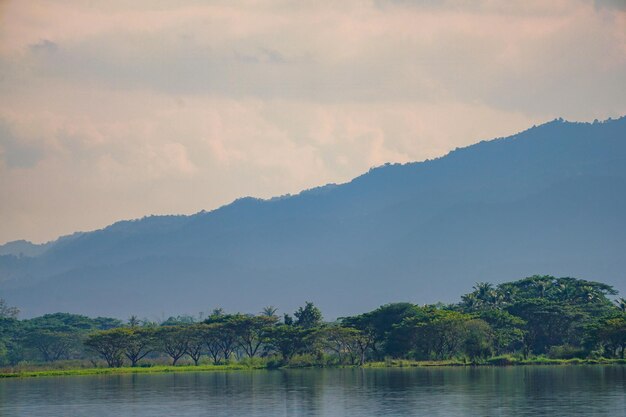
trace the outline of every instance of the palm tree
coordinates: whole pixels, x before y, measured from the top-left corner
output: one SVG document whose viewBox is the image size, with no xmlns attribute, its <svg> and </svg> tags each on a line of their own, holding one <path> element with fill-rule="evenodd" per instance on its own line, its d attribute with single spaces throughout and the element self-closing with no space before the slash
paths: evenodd
<svg viewBox="0 0 626 417">
<path fill-rule="evenodd" d="M 274 317 L 278 309 L 276 307 L 272 306 L 267 306 L 262 309 L 261 314 L 262 316 L 273 317 Z"/>
<path fill-rule="evenodd" d="M 486 306 L 494 306 L 498 303 L 499 299 L 499 294 L 494 288 L 493 284 L 486 282 L 478 282 L 474 287 L 474 292 L 479 304 Z"/>
<path fill-rule="evenodd" d="M 462 296 L 462 303 L 466 309 L 472 311 L 478 307 L 478 302 L 475 291 L 471 293 Z"/>
<path fill-rule="evenodd" d="M 128 320 L 128 323 L 131 328 L 137 328 L 140 322 L 137 316 L 132 314 Z"/>
<path fill-rule="evenodd" d="M 479 282 L 473 287 L 477 294 L 476 295 L 478 299 L 485 301 L 488 299 L 493 289 L 493 285 L 491 283 L 485 282 Z"/>
<path fill-rule="evenodd" d="M 541 298 L 545 298 L 546 294 L 547 289 L 548 290 L 552 283 L 549 281 L 545 280 L 541 279 L 543 280 L 539 280 L 536 282 L 536 286 L 539 290 Z"/>
</svg>

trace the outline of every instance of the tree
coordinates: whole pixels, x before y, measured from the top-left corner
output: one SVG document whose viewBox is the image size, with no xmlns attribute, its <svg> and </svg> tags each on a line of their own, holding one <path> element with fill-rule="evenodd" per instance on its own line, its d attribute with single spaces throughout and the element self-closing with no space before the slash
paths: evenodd
<svg viewBox="0 0 626 417">
<path fill-rule="evenodd" d="M 374 356 L 379 359 L 385 356 L 401 357 L 407 354 L 410 349 L 406 342 L 404 335 L 397 332 L 393 332 L 394 327 L 400 325 L 404 319 L 415 316 L 420 314 L 420 308 L 410 303 L 390 303 L 382 306 L 373 311 L 356 316 L 341 319 L 342 325 L 358 329 L 365 335 L 371 339 L 371 344 L 370 346 Z"/>
<path fill-rule="evenodd" d="M 610 318 L 603 322 L 599 328 L 596 336 L 599 341 L 605 345 L 611 356 L 617 356 L 619 351 L 620 359 L 624 359 L 626 348 L 626 314 L 623 313 L 618 316 Z"/>
<path fill-rule="evenodd" d="M 474 317 L 454 311 L 442 309 L 432 306 L 414 308 L 417 314 L 407 317 L 398 325 L 394 326 L 390 334 L 390 339 L 396 341 L 396 352 L 404 356 L 410 355 L 419 359 L 446 359 L 461 353 L 465 339 L 465 324 Z"/>
<path fill-rule="evenodd" d="M 278 310 L 276 307 L 272 306 L 267 306 L 263 308 L 261 312 L 261 315 L 269 317 L 275 317 Z"/>
<path fill-rule="evenodd" d="M 193 324 L 195 323 L 195 319 L 193 316 L 189 315 L 181 315 L 177 316 L 171 316 L 166 320 L 161 323 L 162 326 L 171 326 L 188 325 Z"/>
<path fill-rule="evenodd" d="M 321 324 L 322 320 L 322 314 L 320 310 L 311 302 L 307 301 L 304 307 L 299 307 L 297 311 L 293 314 L 297 319 L 295 324 L 306 329 L 317 327 Z"/>
<path fill-rule="evenodd" d="M 186 328 L 187 337 L 187 347 L 186 354 L 194 361 L 194 365 L 198 366 L 201 357 L 204 351 L 205 339 L 205 330 L 207 326 L 206 324 L 197 324 Z"/>
<path fill-rule="evenodd" d="M 20 311 L 17 307 L 12 307 L 7 305 L 6 301 L 4 299 L 0 298 L 0 318 L 6 318 L 17 319 L 18 315 L 19 315 Z"/>
<path fill-rule="evenodd" d="M 473 288 L 474 292 L 462 296 L 462 300 L 461 304 L 466 311 L 473 311 L 497 308 L 501 302 L 503 298 L 502 294 L 494 288 L 493 284 L 486 282 L 477 282 Z"/>
<path fill-rule="evenodd" d="M 484 319 L 494 328 L 494 349 L 500 353 L 522 348 L 524 355 L 528 355 L 531 351 L 537 354 L 547 353 L 553 346 L 568 345 L 574 347 L 581 346 L 589 337 L 589 332 L 598 321 L 610 315 L 614 308 L 607 296 L 617 294 L 611 285 L 568 277 L 536 276 L 501 284 L 494 288 L 490 283 L 477 283 L 472 293 L 464 295 L 461 302 L 456 308 L 461 311 L 474 313 L 479 317 Z M 511 320 L 513 316 L 525 323 L 515 325 Z"/>
<path fill-rule="evenodd" d="M 525 328 L 523 353 L 525 357 L 531 352 L 538 354 L 547 353 L 551 347 L 568 344 L 575 345 L 582 343 L 583 324 L 587 321 L 584 313 L 579 307 L 539 298 L 535 298 L 517 302 L 508 308 L 509 313 L 518 317 L 526 322 Z"/>
<path fill-rule="evenodd" d="M 229 324 L 237 337 L 238 343 L 248 357 L 254 357 L 264 341 L 269 328 L 276 323 L 277 319 L 275 316 L 253 316 L 235 315 L 229 319 Z"/>
<path fill-rule="evenodd" d="M 221 324 L 217 323 L 211 323 L 207 324 L 204 324 L 202 328 L 202 336 L 208 353 L 211 357 L 214 365 L 218 364 L 220 359 L 222 350 L 220 342 L 221 332 Z"/>
<path fill-rule="evenodd" d="M 172 358 L 172 366 L 176 366 L 179 359 L 187 353 L 188 334 L 185 327 L 181 326 L 163 326 L 155 330 L 155 335 L 158 341 L 158 348 Z"/>
<path fill-rule="evenodd" d="M 126 348 L 127 336 L 123 329 L 111 329 L 90 334 L 84 342 L 87 347 L 99 354 L 105 359 L 109 367 L 121 367 L 123 364 L 124 349 Z"/>
<path fill-rule="evenodd" d="M 221 350 L 221 354 L 224 360 L 229 360 L 231 355 L 235 352 L 238 346 L 239 338 L 238 339 L 237 328 L 240 323 L 240 319 L 245 316 L 238 314 L 213 314 L 204 322 L 207 324 L 212 324 L 219 329 L 216 340 Z"/>
<path fill-rule="evenodd" d="M 311 329 L 306 329 L 300 326 L 282 324 L 274 327 L 268 330 L 267 344 L 270 347 L 280 354 L 284 362 L 288 362 L 295 354 L 304 352 L 307 348 L 306 337 L 311 333 Z"/>
<path fill-rule="evenodd" d="M 520 318 L 502 310 L 493 309 L 480 312 L 477 316 L 490 325 L 493 332 L 493 348 L 496 354 L 502 354 L 510 352 L 514 352 L 520 350 L 524 345 L 525 330 L 526 322 Z"/>
<path fill-rule="evenodd" d="M 531 299 L 540 299 L 572 305 L 594 306 L 609 306 L 611 303 L 607 296 L 617 294 L 614 288 L 607 284 L 568 277 L 556 278 L 552 276 L 540 276 L 536 275 L 524 279 L 499 285 L 496 291 L 506 294 L 511 294 L 511 303 Z"/>
<path fill-rule="evenodd" d="M 96 317 L 93 321 L 94 324 L 96 328 L 102 330 L 106 330 L 121 327 L 123 324 L 121 320 L 113 318 L 103 317 Z"/>
<path fill-rule="evenodd" d="M 14 318 L 4 318 L 0 317 L 0 365 L 10 364 L 14 364 L 23 359 L 23 343 L 21 343 L 20 337 L 23 331 L 24 323 Z"/>
<path fill-rule="evenodd" d="M 71 332 L 52 331 L 47 329 L 35 328 L 28 331 L 23 339 L 23 343 L 37 350 L 46 362 L 50 362 L 69 357 L 70 353 L 79 343 L 77 335 Z"/>
<path fill-rule="evenodd" d="M 130 328 L 135 328 L 139 326 L 140 325 L 140 321 L 136 315 L 131 315 L 129 319 L 128 320 L 128 324 Z"/>
<path fill-rule="evenodd" d="M 324 347 L 336 353 L 341 363 L 345 362 L 345 356 L 348 356 L 350 364 L 356 364 L 358 359 L 358 365 L 364 365 L 366 354 L 372 342 L 372 338 L 368 335 L 355 328 L 338 326 L 330 326 L 321 330 L 321 337 Z"/>
<path fill-rule="evenodd" d="M 485 358 L 491 356 L 493 349 L 493 342 L 494 336 L 493 331 L 489 324 L 483 320 L 477 319 L 473 319 L 466 321 L 463 325 L 465 334 L 464 337 L 463 347 L 465 352 L 471 360 L 475 360 L 478 358 Z"/>
<path fill-rule="evenodd" d="M 128 358 L 131 363 L 131 367 L 135 367 L 140 360 L 155 350 L 156 346 L 155 331 L 151 328 L 139 328 L 135 327 L 133 328 L 127 328 L 119 329 L 119 331 L 124 333 L 126 338 L 126 342 L 124 345 L 124 355 Z"/>
</svg>

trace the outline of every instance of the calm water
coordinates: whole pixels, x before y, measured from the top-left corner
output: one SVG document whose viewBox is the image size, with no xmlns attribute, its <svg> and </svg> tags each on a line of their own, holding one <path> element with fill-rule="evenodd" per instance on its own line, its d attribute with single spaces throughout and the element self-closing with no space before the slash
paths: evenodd
<svg viewBox="0 0 626 417">
<path fill-rule="evenodd" d="M 557 367 L 536 367 L 498 368 L 374 369 L 346 369 L 196 373 L 145 375 L 56 377 L 0 380 L 0 416 L 90 417 L 107 416 L 417 416 L 626 416 L 626 366 L 579 366 Z"/>
</svg>

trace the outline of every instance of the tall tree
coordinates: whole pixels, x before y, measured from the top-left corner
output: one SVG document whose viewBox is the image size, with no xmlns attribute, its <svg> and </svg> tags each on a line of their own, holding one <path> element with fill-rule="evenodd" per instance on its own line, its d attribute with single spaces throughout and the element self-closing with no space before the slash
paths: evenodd
<svg viewBox="0 0 626 417">
<path fill-rule="evenodd" d="M 202 328 L 202 335 L 207 352 L 212 359 L 214 365 L 218 364 L 221 358 L 222 349 L 220 341 L 221 337 L 221 329 L 222 325 L 219 323 L 207 323 Z"/>
<path fill-rule="evenodd" d="M 111 329 L 93 333 L 88 336 L 85 341 L 85 345 L 89 348 L 102 356 L 106 361 L 109 367 L 120 367 L 123 365 L 124 349 L 126 348 L 127 340 L 127 334 L 121 329 Z"/>
<path fill-rule="evenodd" d="M 321 338 L 324 347 L 335 353 L 342 364 L 347 356 L 351 365 L 357 364 L 362 365 L 365 363 L 365 358 L 373 340 L 370 335 L 355 328 L 339 326 L 330 326 L 321 330 Z"/>
<path fill-rule="evenodd" d="M 276 316 L 276 312 L 279 310 L 276 307 L 272 306 L 267 306 L 263 308 L 261 312 L 261 315 L 269 317 L 273 317 Z"/>
<path fill-rule="evenodd" d="M 162 326 L 155 330 L 155 335 L 158 341 L 158 348 L 172 358 L 172 366 L 176 366 L 178 360 L 184 356 L 187 352 L 188 334 L 184 326 Z"/>
<path fill-rule="evenodd" d="M 254 316 L 236 315 L 229 320 L 230 324 L 233 328 L 238 340 L 238 344 L 248 357 L 255 357 L 265 339 L 268 331 L 276 322 L 278 317 L 272 316 Z"/>
<path fill-rule="evenodd" d="M 288 362 L 295 354 L 302 353 L 307 349 L 307 337 L 312 331 L 299 326 L 282 324 L 271 328 L 268 332 L 267 342 L 269 347 L 270 347 L 282 356 L 283 362 Z"/>
<path fill-rule="evenodd" d="M 73 332 L 65 332 L 49 330 L 44 328 L 35 328 L 27 331 L 23 341 L 24 344 L 37 350 L 46 362 L 50 362 L 62 359 L 67 359 L 72 351 L 79 345 L 79 339 L 77 333 Z"/>
<path fill-rule="evenodd" d="M 124 348 L 124 354 L 129 360 L 134 368 L 140 360 L 156 349 L 157 341 L 155 335 L 155 330 L 152 328 L 142 328 L 133 327 L 119 330 L 124 332 L 126 336 L 126 342 Z"/>
<path fill-rule="evenodd" d="M 295 324 L 306 329 L 314 328 L 320 325 L 322 321 L 322 314 L 320 310 L 311 302 L 307 301 L 304 307 L 299 307 L 297 311 L 293 314 L 297 319 Z"/>
<path fill-rule="evenodd" d="M 185 329 L 187 334 L 186 338 L 187 340 L 186 350 L 186 354 L 194 361 L 194 365 L 198 366 L 200 358 L 204 352 L 205 342 L 205 333 L 207 325 L 205 324 L 196 324 L 191 326 L 190 326 Z"/>
<path fill-rule="evenodd" d="M 17 319 L 18 315 L 19 315 L 20 311 L 17 307 L 12 307 L 8 305 L 4 299 L 0 298 L 0 318 L 8 318 Z"/>
</svg>

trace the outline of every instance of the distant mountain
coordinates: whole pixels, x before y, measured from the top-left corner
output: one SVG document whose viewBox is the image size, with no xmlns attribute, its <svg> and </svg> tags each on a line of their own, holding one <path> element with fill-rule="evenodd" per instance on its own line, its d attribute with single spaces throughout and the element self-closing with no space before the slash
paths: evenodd
<svg viewBox="0 0 626 417">
<path fill-rule="evenodd" d="M 18 257 L 27 256 L 32 257 L 40 255 L 46 250 L 50 243 L 46 244 L 34 244 L 25 240 L 19 240 L 13 241 L 0 246 L 0 255 L 13 255 Z"/>
<path fill-rule="evenodd" d="M 559 119 L 506 138 L 483 142 L 451 152 L 444 157 L 417 163 L 383 165 L 345 184 L 324 186 L 295 195 L 267 200 L 244 198 L 218 209 L 189 216 L 156 216 L 116 223 L 104 229 L 63 238 L 37 249 L 26 243 L 3 245 L 0 260 L 0 294 L 28 316 L 57 311 L 124 317 L 134 314 L 147 317 L 204 311 L 220 306 L 230 311 L 257 312 L 265 305 L 274 305 L 289 313 L 306 300 L 314 301 L 329 318 L 364 311 L 390 301 L 434 302 L 454 301 L 477 281 L 503 282 L 535 274 L 570 276 L 606 282 L 626 292 L 626 117 L 598 123 L 571 123 Z"/>
</svg>

